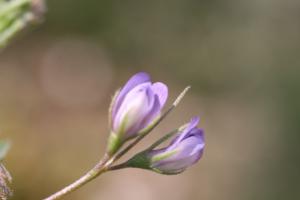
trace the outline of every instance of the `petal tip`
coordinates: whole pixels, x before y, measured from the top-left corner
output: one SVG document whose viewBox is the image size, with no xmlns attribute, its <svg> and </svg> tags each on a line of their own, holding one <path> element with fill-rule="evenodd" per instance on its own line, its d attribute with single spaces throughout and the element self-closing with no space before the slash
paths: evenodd
<svg viewBox="0 0 300 200">
<path fill-rule="evenodd" d="M 149 74 L 145 72 L 139 72 L 135 74 L 130 78 L 133 79 L 133 78 L 136 79 L 136 78 L 142 80 L 143 80 L 143 82 L 151 81 L 149 80 L 151 79 Z"/>
<path fill-rule="evenodd" d="M 163 107 L 165 104 L 167 100 L 168 96 L 168 88 L 164 83 L 160 82 L 157 82 L 152 85 L 152 90 L 154 91 L 155 95 L 157 95 L 158 96 L 161 107 Z"/>
<path fill-rule="evenodd" d="M 199 123 L 200 121 L 200 117 L 199 116 L 196 116 L 192 117 L 192 118 L 190 122 L 190 127 L 192 128 L 196 127 Z"/>
</svg>

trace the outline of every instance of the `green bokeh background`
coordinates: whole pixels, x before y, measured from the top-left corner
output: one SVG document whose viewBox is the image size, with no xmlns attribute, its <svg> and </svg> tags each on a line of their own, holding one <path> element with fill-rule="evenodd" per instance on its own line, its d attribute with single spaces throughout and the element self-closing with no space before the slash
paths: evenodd
<svg viewBox="0 0 300 200">
<path fill-rule="evenodd" d="M 151 1 L 85 0 L 47 1 L 48 10 L 43 24 L 19 38 L 0 55 L 0 121 L 1 137 L 12 139 L 12 148 L 4 162 L 14 178 L 12 187 L 16 193 L 13 199 L 40 199 L 73 181 L 94 165 L 104 152 L 107 135 L 107 108 L 112 95 L 134 72 L 143 71 L 150 73 L 155 81 L 159 80 L 169 85 L 171 101 L 186 85 L 191 85 L 192 89 L 180 106 L 139 148 L 146 146 L 161 134 L 181 125 L 194 115 L 200 115 L 202 119 L 201 125 L 206 131 L 207 146 L 203 159 L 185 173 L 175 177 L 167 177 L 140 170 L 126 170 L 107 174 L 67 197 L 71 200 L 88 199 L 158 199 L 247 200 L 260 199 L 265 200 L 300 199 L 300 152 L 299 148 L 300 130 L 300 77 L 300 2 L 295 0 L 260 0 L 248 1 L 242 0 L 212 1 L 180 0 Z"/>
</svg>

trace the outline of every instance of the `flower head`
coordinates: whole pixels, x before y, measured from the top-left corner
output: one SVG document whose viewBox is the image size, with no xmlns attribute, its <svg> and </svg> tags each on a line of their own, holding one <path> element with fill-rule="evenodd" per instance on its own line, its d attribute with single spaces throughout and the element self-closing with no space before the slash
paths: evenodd
<svg viewBox="0 0 300 200">
<path fill-rule="evenodd" d="M 188 167 L 196 163 L 201 157 L 203 153 L 205 144 L 204 139 L 204 131 L 196 127 L 199 121 L 199 117 L 194 117 L 190 122 L 168 146 L 168 147 L 156 150 L 152 150 L 147 153 L 148 159 L 150 160 L 150 164 L 149 168 L 157 172 L 165 174 L 175 174 L 179 173 L 183 171 Z"/>
<path fill-rule="evenodd" d="M 111 112 L 110 114 L 111 118 L 111 140 L 116 141 L 123 142 L 138 135 L 141 130 L 142 130 L 151 124 L 155 118 L 159 116 L 168 96 L 168 89 L 166 85 L 160 82 L 152 83 L 148 74 L 143 72 L 140 72 L 131 77 L 129 80 L 112 101 Z"/>
</svg>

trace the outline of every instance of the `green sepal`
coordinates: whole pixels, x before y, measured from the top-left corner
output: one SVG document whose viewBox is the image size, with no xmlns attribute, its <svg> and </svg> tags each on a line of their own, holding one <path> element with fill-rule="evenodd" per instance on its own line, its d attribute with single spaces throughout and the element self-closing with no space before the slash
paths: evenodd
<svg viewBox="0 0 300 200">
<path fill-rule="evenodd" d="M 119 135 L 113 132 L 111 132 L 108 139 L 107 151 L 108 155 L 113 155 L 118 151 L 122 144 L 122 141 Z"/>
<path fill-rule="evenodd" d="M 159 170 L 158 168 L 152 167 L 152 163 L 153 161 L 149 155 L 147 150 L 146 150 L 137 154 L 130 159 L 126 162 L 120 165 L 121 166 L 123 166 L 119 168 L 127 168 L 129 167 L 134 168 L 138 168 L 143 169 L 150 170 L 157 173 L 165 175 L 175 175 L 183 172 L 184 170 L 185 169 L 181 169 L 176 171 L 169 171 L 167 172 Z"/>
<path fill-rule="evenodd" d="M 151 160 L 148 155 L 147 156 L 148 151 L 143 151 L 137 154 L 127 161 L 125 165 L 126 165 L 126 167 L 138 168 L 145 169 L 149 169 L 150 171 L 151 167 Z"/>
<path fill-rule="evenodd" d="M 176 129 L 165 135 L 152 144 L 152 145 L 143 151 L 135 155 L 125 163 L 124 162 L 124 166 L 129 167 L 147 169 L 152 170 L 156 172 L 158 172 L 157 170 L 152 168 L 151 165 L 152 162 L 160 160 L 170 156 L 177 152 L 174 151 L 170 152 L 169 152 L 163 155 L 152 158 L 149 156 L 149 152 L 161 144 L 166 141 L 177 133 L 183 128 L 181 127 L 177 129 Z"/>
<path fill-rule="evenodd" d="M 151 161 L 154 162 L 158 162 L 162 160 L 166 159 L 177 153 L 177 152 L 176 148 L 175 150 L 170 151 L 156 155 L 151 158 Z"/>
<path fill-rule="evenodd" d="M 186 169 L 182 169 L 174 171 L 170 171 L 166 172 L 167 171 L 162 171 L 156 168 L 152 168 L 152 172 L 153 171 L 160 174 L 167 175 L 176 175 L 181 173 Z"/>
</svg>

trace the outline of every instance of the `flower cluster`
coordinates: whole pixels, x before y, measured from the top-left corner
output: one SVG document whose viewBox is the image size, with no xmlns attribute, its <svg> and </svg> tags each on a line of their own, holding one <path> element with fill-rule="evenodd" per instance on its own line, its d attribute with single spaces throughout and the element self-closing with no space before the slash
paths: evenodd
<svg viewBox="0 0 300 200">
<path fill-rule="evenodd" d="M 123 88 L 116 93 L 113 99 L 109 110 L 110 132 L 106 153 L 102 159 L 88 172 L 78 180 L 59 191 L 53 194 L 44 200 L 55 200 L 60 198 L 73 191 L 92 180 L 104 172 L 121 169 L 129 167 L 145 169 L 164 174 L 171 175 L 181 173 L 187 168 L 196 163 L 201 157 L 203 153 L 205 144 L 204 139 L 204 134 L 203 130 L 197 127 L 199 121 L 199 117 L 193 117 L 190 122 L 164 135 L 149 147 L 135 155 L 124 163 L 115 165 L 115 162 L 125 154 L 156 127 L 178 104 L 189 88 L 188 87 L 179 95 L 170 108 L 163 112 L 163 108 L 168 98 L 168 88 L 164 83 L 158 82 L 152 83 L 148 74 L 142 72 L 136 74 L 127 82 Z M 162 144 L 173 136 L 175 136 L 165 148 L 156 148 Z M 134 140 L 126 146 L 124 145 L 130 140 Z"/>
<path fill-rule="evenodd" d="M 167 100 L 168 94 L 168 88 L 164 83 L 158 82 L 152 83 L 148 74 L 141 72 L 132 76 L 122 89 L 118 91 L 112 101 L 110 112 L 110 123 L 111 131 L 107 151 L 109 155 L 114 155 L 122 146 L 128 140 L 148 134 L 157 124 L 162 117 L 162 110 Z M 181 172 L 198 161 L 202 156 L 205 144 L 204 139 L 204 133 L 202 129 L 197 128 L 199 121 L 199 117 L 194 117 L 191 121 L 182 128 L 175 130 L 176 136 L 166 148 L 156 149 L 158 145 L 165 141 L 168 137 L 159 140 L 157 144 L 135 155 L 125 163 L 121 164 L 122 168 L 127 167 L 134 167 L 153 170 L 153 171 L 164 174 L 176 174 Z"/>
</svg>

